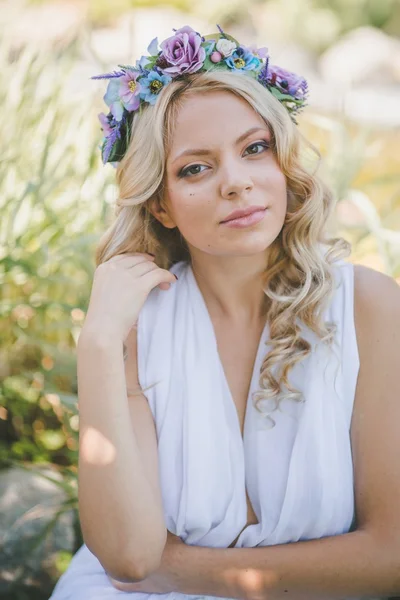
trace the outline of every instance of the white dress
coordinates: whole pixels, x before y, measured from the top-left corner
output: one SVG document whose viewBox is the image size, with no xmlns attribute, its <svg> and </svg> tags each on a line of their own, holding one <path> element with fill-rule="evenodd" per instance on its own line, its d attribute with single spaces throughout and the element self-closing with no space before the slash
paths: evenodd
<svg viewBox="0 0 400 600">
<path fill-rule="evenodd" d="M 215 547 L 228 547 L 247 523 L 246 488 L 259 523 L 247 526 L 239 536 L 235 547 L 266 546 L 341 534 L 350 531 L 354 525 L 354 494 L 350 428 L 359 364 L 354 318 L 354 266 L 350 263 L 338 260 L 334 266 L 336 288 L 324 319 L 337 324 L 336 347 L 334 352 L 320 342 L 313 332 L 301 324 L 304 335 L 314 348 L 307 358 L 296 365 L 289 375 L 291 383 L 304 394 L 305 402 L 283 401 L 282 410 L 274 412 L 275 428 L 266 428 L 251 400 L 251 393 L 257 390 L 260 367 L 268 349 L 269 325 L 264 328 L 257 351 L 247 405 L 243 438 L 240 431 L 239 420 L 218 353 L 215 334 L 210 316 L 190 265 L 182 260 L 170 269 L 180 278 L 166 291 L 155 288 L 149 295 L 140 313 L 138 323 L 138 374 L 142 389 L 159 382 L 146 392 L 157 429 L 160 478 L 166 526 L 170 532 L 181 537 L 188 544 Z M 113 600 L 121 596 L 138 600 L 184 600 L 186 596 L 179 593 L 160 595 L 121 592 L 113 588 L 97 558 L 83 545 L 76 554 L 54 590 L 51 600 Z"/>
</svg>

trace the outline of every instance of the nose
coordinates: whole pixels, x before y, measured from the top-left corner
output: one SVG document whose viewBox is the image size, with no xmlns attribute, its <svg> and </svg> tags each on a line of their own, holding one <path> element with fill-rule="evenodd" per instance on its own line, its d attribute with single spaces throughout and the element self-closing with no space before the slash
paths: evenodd
<svg viewBox="0 0 400 600">
<path fill-rule="evenodd" d="M 246 167 L 234 160 L 227 160 L 220 170 L 221 177 L 220 192 L 222 197 L 228 199 L 234 199 L 249 191 L 253 188 L 253 183 Z"/>
</svg>

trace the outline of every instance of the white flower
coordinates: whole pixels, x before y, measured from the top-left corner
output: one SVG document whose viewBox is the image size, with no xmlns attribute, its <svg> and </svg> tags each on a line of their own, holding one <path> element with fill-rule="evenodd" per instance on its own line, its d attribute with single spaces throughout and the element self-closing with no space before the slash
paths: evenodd
<svg viewBox="0 0 400 600">
<path fill-rule="evenodd" d="M 229 57 L 237 47 L 236 43 L 224 38 L 220 38 L 222 39 L 219 39 L 216 45 L 216 50 L 221 53 L 224 57 Z"/>
</svg>

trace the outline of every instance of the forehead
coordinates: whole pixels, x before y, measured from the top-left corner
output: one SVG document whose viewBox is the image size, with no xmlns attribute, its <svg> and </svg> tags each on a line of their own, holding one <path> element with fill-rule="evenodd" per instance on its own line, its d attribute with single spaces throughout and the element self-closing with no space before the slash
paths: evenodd
<svg viewBox="0 0 400 600">
<path fill-rule="evenodd" d="M 244 132 L 253 127 L 263 127 L 268 130 L 267 126 L 262 118 L 248 102 L 232 93 L 225 91 L 215 91 L 204 93 L 192 93 L 185 97 L 176 114 L 171 132 L 170 147 L 171 156 L 187 147 L 212 147 L 228 143 L 235 140 Z"/>
</svg>

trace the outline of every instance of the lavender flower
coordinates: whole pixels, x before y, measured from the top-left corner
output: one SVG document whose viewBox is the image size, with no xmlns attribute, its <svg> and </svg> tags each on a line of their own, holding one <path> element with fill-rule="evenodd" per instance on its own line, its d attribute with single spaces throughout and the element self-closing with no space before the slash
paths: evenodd
<svg viewBox="0 0 400 600">
<path fill-rule="evenodd" d="M 203 65 L 206 55 L 205 49 L 201 46 L 202 42 L 202 37 L 189 26 L 184 26 L 176 31 L 175 35 L 168 38 L 160 44 L 162 51 L 161 56 L 165 58 L 169 66 L 163 69 L 164 73 L 173 75 L 177 75 L 185 73 L 193 73 L 199 70 Z"/>
<path fill-rule="evenodd" d="M 110 155 L 117 140 L 121 138 L 121 134 L 118 125 L 116 125 L 109 134 L 106 138 L 105 144 L 102 151 L 102 159 L 104 165 L 108 162 Z"/>
<path fill-rule="evenodd" d="M 109 79 L 119 77 L 124 74 L 124 71 L 116 71 L 114 70 L 113 72 L 95 76 L 92 76 L 91 79 Z"/>
<path fill-rule="evenodd" d="M 261 83 L 266 88 L 269 84 L 268 78 L 269 66 L 269 58 L 267 57 L 265 63 L 261 69 L 259 73 L 257 78 L 260 84 Z"/>
</svg>

